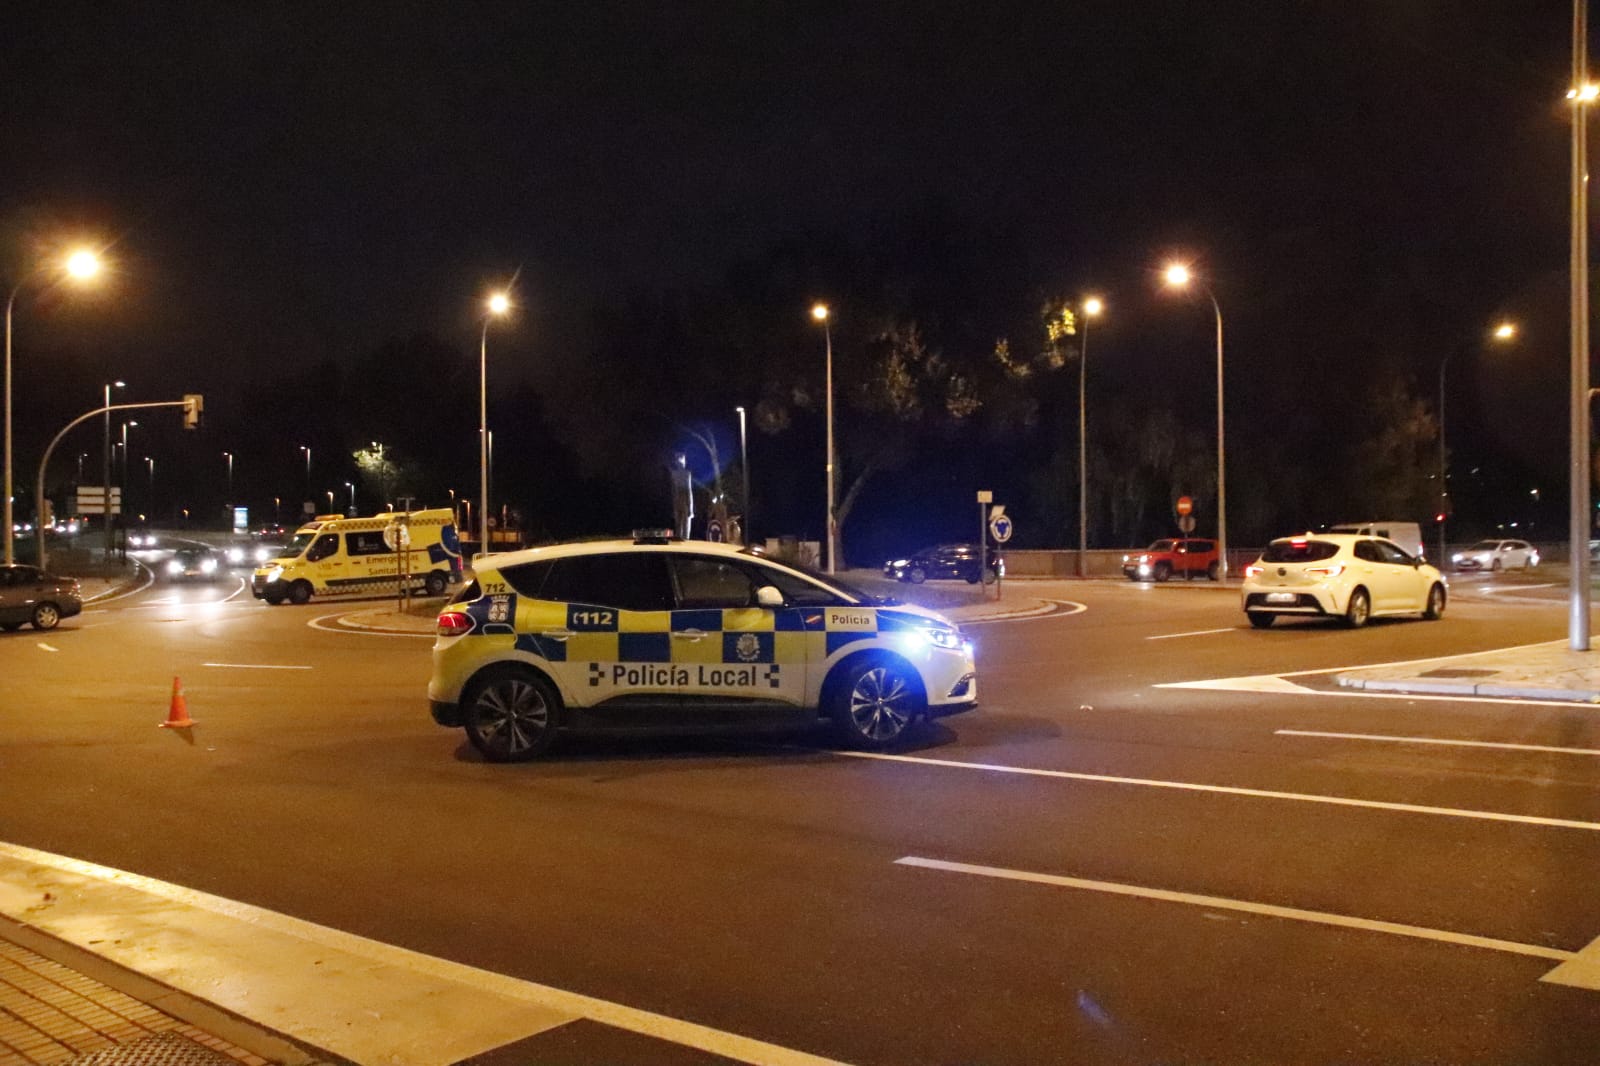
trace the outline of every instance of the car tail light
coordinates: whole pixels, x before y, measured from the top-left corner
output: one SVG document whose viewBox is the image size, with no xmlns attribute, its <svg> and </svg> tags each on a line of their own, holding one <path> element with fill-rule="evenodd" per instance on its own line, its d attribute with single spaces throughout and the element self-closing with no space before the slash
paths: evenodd
<svg viewBox="0 0 1600 1066">
<path fill-rule="evenodd" d="M 1345 568 L 1344 564 L 1340 563 L 1336 563 L 1325 566 L 1315 567 L 1307 567 L 1305 571 L 1307 574 L 1316 575 L 1322 577 L 1334 577 L 1342 574 Z"/>
<path fill-rule="evenodd" d="M 455 636 L 462 635 L 470 631 L 472 627 L 472 620 L 466 614 L 456 611 L 442 612 L 437 619 L 437 635 L 442 636 Z"/>
<path fill-rule="evenodd" d="M 1247 578 L 1258 576 L 1264 572 L 1264 567 L 1259 564 L 1252 564 L 1245 566 L 1244 575 Z"/>
</svg>

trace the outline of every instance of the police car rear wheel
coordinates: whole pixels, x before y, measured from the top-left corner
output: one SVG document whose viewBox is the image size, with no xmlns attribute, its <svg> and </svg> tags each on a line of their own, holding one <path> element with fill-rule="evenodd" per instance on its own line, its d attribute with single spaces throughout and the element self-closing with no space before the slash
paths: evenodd
<svg viewBox="0 0 1600 1066">
<path fill-rule="evenodd" d="M 464 728 L 471 743 L 487 760 L 495 762 L 513 762 L 531 759 L 548 750 L 555 737 L 560 701 L 554 690 L 541 678 L 529 671 L 517 668 L 503 668 L 488 671 L 472 682 L 462 702 Z"/>
<path fill-rule="evenodd" d="M 888 746 L 904 736 L 925 711 L 925 702 L 917 679 L 909 669 L 884 659 L 874 659 L 862 662 L 850 668 L 836 691 L 835 723 L 847 742 L 858 747 L 875 748 Z"/>
</svg>

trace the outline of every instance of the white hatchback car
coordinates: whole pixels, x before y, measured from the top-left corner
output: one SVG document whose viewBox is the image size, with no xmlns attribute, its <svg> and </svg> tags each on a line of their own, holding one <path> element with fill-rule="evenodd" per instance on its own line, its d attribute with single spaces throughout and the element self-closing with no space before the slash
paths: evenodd
<svg viewBox="0 0 1600 1066">
<path fill-rule="evenodd" d="M 1386 539 L 1352 534 L 1308 534 L 1272 541 L 1258 560 L 1245 569 L 1241 603 L 1253 627 L 1268 628 L 1279 615 L 1342 618 L 1350 627 L 1361 627 L 1374 616 L 1417 614 L 1428 620 L 1441 618 L 1447 601 L 1447 583 L 1440 571 Z"/>
<path fill-rule="evenodd" d="M 1460 552 L 1454 553 L 1451 557 L 1452 564 L 1459 570 L 1477 570 L 1498 571 L 1515 568 L 1527 569 L 1539 565 L 1540 557 L 1537 549 L 1525 541 L 1516 539 L 1485 539 Z"/>
</svg>

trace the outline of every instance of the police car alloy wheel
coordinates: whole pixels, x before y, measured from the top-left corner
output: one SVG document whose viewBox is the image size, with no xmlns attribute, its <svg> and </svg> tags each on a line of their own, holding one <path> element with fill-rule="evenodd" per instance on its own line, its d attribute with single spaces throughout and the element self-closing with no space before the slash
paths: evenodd
<svg viewBox="0 0 1600 1066">
<path fill-rule="evenodd" d="M 559 698 L 546 682 L 529 671 L 513 667 L 487 671 L 474 683 L 463 701 L 463 724 L 470 743 L 491 762 L 516 762 L 534 758 L 549 748 L 556 734 Z"/>
<path fill-rule="evenodd" d="M 870 659 L 848 669 L 838 690 L 838 702 L 834 710 L 835 723 L 847 741 L 855 745 L 872 748 L 886 746 L 901 738 L 923 713 L 925 708 L 918 681 L 908 670 L 887 659 Z"/>
</svg>

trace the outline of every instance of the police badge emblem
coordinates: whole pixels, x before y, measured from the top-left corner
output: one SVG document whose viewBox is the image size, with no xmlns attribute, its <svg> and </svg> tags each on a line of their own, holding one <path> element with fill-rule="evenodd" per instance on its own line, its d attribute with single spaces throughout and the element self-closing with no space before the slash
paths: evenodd
<svg viewBox="0 0 1600 1066">
<path fill-rule="evenodd" d="M 735 652 L 741 662 L 754 662 L 759 658 L 761 650 L 759 638 L 753 632 L 740 635 L 735 645 Z"/>
</svg>

